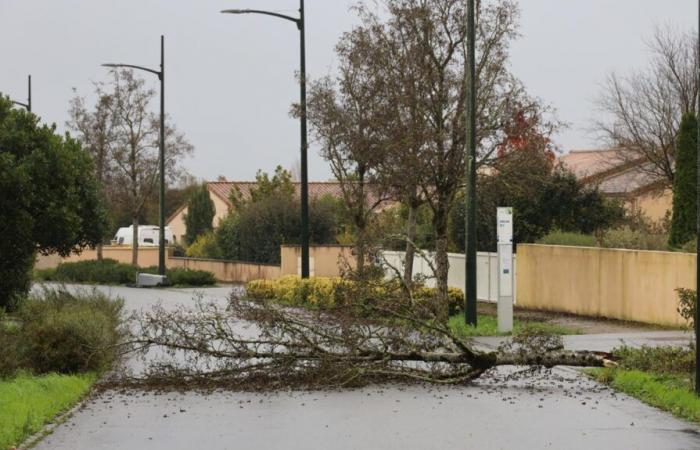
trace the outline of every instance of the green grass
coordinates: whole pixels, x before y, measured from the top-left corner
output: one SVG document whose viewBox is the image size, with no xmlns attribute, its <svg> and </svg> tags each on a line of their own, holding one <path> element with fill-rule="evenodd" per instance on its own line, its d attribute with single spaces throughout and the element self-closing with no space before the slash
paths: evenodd
<svg viewBox="0 0 700 450">
<path fill-rule="evenodd" d="M 591 369 L 585 372 L 591 375 L 597 380 L 648 404 L 672 413 L 677 416 L 700 424 L 700 398 L 693 393 L 690 378 L 675 374 L 655 374 L 636 370 L 614 369 Z"/>
<path fill-rule="evenodd" d="M 28 437 L 37 432 L 58 414 L 67 410 L 78 402 L 87 392 L 97 377 L 93 374 L 77 375 L 73 376 L 52 374 L 40 376 L 21 374 L 14 378 L 0 381 L 0 450 L 4 450 L 19 444 Z"/>
<path fill-rule="evenodd" d="M 451 317 L 449 321 L 449 326 L 452 331 L 459 336 L 464 337 L 489 336 L 501 336 L 508 335 L 511 333 L 499 333 L 497 325 L 497 318 L 492 316 L 480 315 L 478 319 L 476 328 L 465 324 L 464 316 L 460 313 Z M 542 322 L 538 322 L 530 321 L 526 322 L 515 320 L 513 333 L 517 334 L 526 327 L 530 330 L 562 335 L 581 334 L 580 330 L 568 327 Z"/>
</svg>

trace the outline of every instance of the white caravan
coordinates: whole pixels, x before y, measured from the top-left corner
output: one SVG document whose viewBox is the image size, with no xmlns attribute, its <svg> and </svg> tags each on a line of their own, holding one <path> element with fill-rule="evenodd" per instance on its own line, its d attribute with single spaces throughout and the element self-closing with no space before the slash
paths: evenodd
<svg viewBox="0 0 700 450">
<path fill-rule="evenodd" d="M 138 227 L 138 246 L 159 246 L 159 226 L 142 225 Z M 119 228 L 112 242 L 115 245 L 132 245 L 133 239 L 133 226 Z M 173 234 L 169 226 L 165 226 L 165 244 L 167 245 L 173 242 Z"/>
</svg>

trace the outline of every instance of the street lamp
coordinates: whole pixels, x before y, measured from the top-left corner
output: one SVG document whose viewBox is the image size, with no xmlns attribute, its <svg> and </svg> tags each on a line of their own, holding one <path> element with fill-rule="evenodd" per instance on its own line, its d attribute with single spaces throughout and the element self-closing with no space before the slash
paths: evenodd
<svg viewBox="0 0 700 450">
<path fill-rule="evenodd" d="M 477 278 L 476 219 L 476 74 L 475 51 L 475 0 L 467 0 L 467 60 L 466 81 L 467 91 L 466 114 L 466 178 L 466 194 L 465 264 L 465 321 L 468 325 L 477 326 Z"/>
<path fill-rule="evenodd" d="M 700 127 L 698 128 L 697 151 L 697 170 L 696 189 L 697 193 L 696 202 L 696 239 L 697 243 L 696 248 L 696 308 L 694 320 L 695 334 L 695 389 L 696 395 L 700 395 L 700 309 L 698 306 L 697 296 L 700 292 Z M 697 95 L 697 113 L 700 117 L 700 95 Z M 697 81 L 700 80 L 700 65 L 697 65 L 696 70 Z M 700 0 L 698 3 L 698 25 L 700 31 Z M 700 43 L 700 34 L 699 36 L 699 45 Z"/>
<path fill-rule="evenodd" d="M 160 71 L 140 66 L 125 64 L 101 64 L 105 67 L 116 68 L 130 68 L 145 71 L 156 75 L 160 81 L 160 136 L 159 155 L 160 177 L 159 202 L 159 275 L 165 276 L 165 208 L 164 204 L 165 198 L 165 123 L 164 76 L 165 72 L 164 61 L 164 36 L 161 34 L 161 56 Z"/>
<path fill-rule="evenodd" d="M 270 16 L 290 21 L 296 24 L 300 32 L 300 96 L 301 116 L 300 120 L 301 124 L 301 262 L 302 266 L 301 269 L 302 278 L 309 278 L 309 217 L 308 194 L 308 176 L 307 149 L 308 145 L 307 130 L 306 74 L 305 24 L 305 17 L 304 0 L 300 0 L 299 17 L 294 17 L 274 12 L 268 11 L 248 9 L 232 9 L 222 10 L 221 13 L 232 14 L 258 14 Z"/>
<path fill-rule="evenodd" d="M 27 103 L 11 100 L 12 103 L 23 107 L 27 109 L 28 113 L 32 111 L 32 108 L 31 103 L 32 105 L 31 96 L 31 75 L 28 75 L 28 94 Z"/>
</svg>

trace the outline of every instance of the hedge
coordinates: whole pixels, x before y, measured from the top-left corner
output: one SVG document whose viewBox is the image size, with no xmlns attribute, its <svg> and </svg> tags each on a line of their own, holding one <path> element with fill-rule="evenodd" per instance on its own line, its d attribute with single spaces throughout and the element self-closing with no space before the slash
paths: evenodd
<svg viewBox="0 0 700 450">
<path fill-rule="evenodd" d="M 358 291 L 360 287 L 356 282 L 338 278 L 316 277 L 307 279 L 303 279 L 297 276 L 286 276 L 275 280 L 256 280 L 249 282 L 246 286 L 246 295 L 251 299 L 274 300 L 287 305 L 317 308 L 333 308 L 352 303 L 371 300 L 380 301 L 401 295 L 400 292 L 401 286 L 397 283 L 390 282 L 371 287 L 368 294 L 372 299 L 347 298 Z M 462 309 L 464 302 L 464 295 L 462 290 L 450 287 L 448 291 L 449 311 L 450 315 L 456 314 Z M 412 292 L 414 300 L 419 302 L 431 300 L 438 297 L 437 289 L 423 286 L 416 286 Z"/>
<path fill-rule="evenodd" d="M 158 273 L 158 268 L 154 266 L 141 269 L 134 265 L 121 263 L 111 259 L 105 259 L 101 261 L 94 260 L 65 263 L 61 263 L 54 269 L 35 270 L 35 278 L 39 280 L 78 283 L 116 285 L 126 285 L 135 283 L 137 272 Z M 216 284 L 216 278 L 212 272 L 182 268 L 171 268 L 166 271 L 169 284 L 179 286 L 210 286 Z"/>
</svg>

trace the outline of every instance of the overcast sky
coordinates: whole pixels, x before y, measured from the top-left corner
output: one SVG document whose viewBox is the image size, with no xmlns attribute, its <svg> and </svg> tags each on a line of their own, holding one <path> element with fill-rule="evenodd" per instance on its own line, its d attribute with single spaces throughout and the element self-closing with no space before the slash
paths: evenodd
<svg viewBox="0 0 700 450">
<path fill-rule="evenodd" d="M 259 168 L 272 171 L 278 163 L 290 169 L 299 159 L 299 122 L 289 117 L 290 104 L 298 100 L 298 87 L 293 78 L 298 66 L 298 33 L 294 24 L 267 17 L 221 15 L 219 9 L 255 7 L 295 14 L 298 0 L 0 0 L 0 91 L 20 100 L 26 99 L 26 75 L 33 74 L 33 110 L 46 121 L 55 123 L 63 130 L 73 89 L 90 98 L 92 82 L 106 79 L 106 70 L 99 66 L 104 62 L 120 62 L 157 67 L 159 60 L 159 35 L 166 35 L 166 108 L 178 127 L 195 146 L 195 154 L 184 165 L 197 178 L 214 179 L 221 174 L 231 180 L 251 180 Z M 557 109 L 559 118 L 571 125 L 556 137 L 557 144 L 564 150 L 596 147 L 595 139 L 586 130 L 595 114 L 592 101 L 607 73 L 643 67 L 648 56 L 642 39 L 650 34 L 655 24 L 668 24 L 689 30 L 697 26 L 697 1 L 688 0 L 520 0 L 522 37 L 512 48 L 512 69 L 525 83 L 529 91 Z M 350 29 L 357 21 L 350 7 L 358 0 L 306 0 L 308 70 L 311 78 L 332 73 L 335 63 L 334 46 L 341 33 Z M 314 147 L 310 152 L 310 180 L 326 180 L 331 173 Z"/>
</svg>

